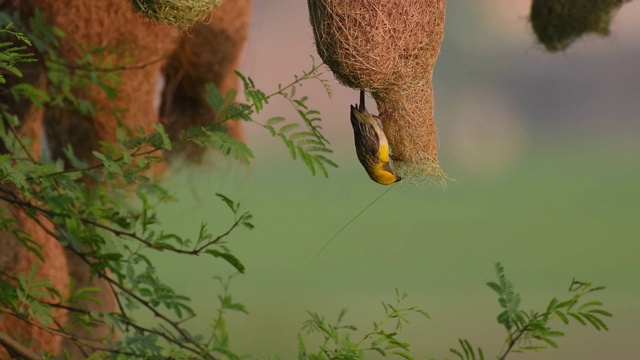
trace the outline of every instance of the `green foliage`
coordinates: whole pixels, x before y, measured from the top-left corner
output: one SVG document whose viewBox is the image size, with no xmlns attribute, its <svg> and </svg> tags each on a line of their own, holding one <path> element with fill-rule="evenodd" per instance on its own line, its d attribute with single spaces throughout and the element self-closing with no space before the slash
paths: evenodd
<svg viewBox="0 0 640 360">
<path fill-rule="evenodd" d="M 23 73 L 18 67 L 19 64 L 24 63 L 35 62 L 36 60 L 34 54 L 26 51 L 27 47 L 25 46 L 15 46 L 14 43 L 9 41 L 10 42 L 0 42 L 0 69 L 3 69 L 9 72 L 14 76 L 23 77 Z M 4 33 L 13 35 L 21 42 L 27 45 L 31 45 L 29 39 L 20 33 L 14 32 L 10 30 L 12 24 L 8 24 L 2 29 L 0 29 L 0 33 Z M 0 84 L 5 84 L 6 80 L 5 76 L 0 71 Z"/>
<path fill-rule="evenodd" d="M 241 110 L 246 116 L 240 118 L 244 120 L 251 120 L 247 117 L 254 111 L 259 114 L 269 100 L 277 96 L 286 99 L 290 105 L 294 108 L 302 121 L 302 123 L 288 121 L 284 118 L 279 116 L 269 118 L 265 123 L 257 123 L 267 130 L 271 136 L 279 138 L 289 150 L 292 160 L 301 159 L 315 177 L 318 170 L 326 177 L 328 177 L 327 167 L 337 167 L 336 163 L 326 157 L 333 152 L 328 148 L 329 142 L 322 134 L 320 112 L 309 107 L 307 103 L 308 96 L 297 96 L 297 88 L 306 80 L 318 80 L 323 86 L 330 97 L 332 93 L 326 82 L 320 78 L 321 74 L 319 70 L 321 65 L 313 64 L 312 70 L 303 72 L 302 76 L 296 76 L 293 82 L 285 86 L 279 85 L 278 90 L 268 95 L 256 88 L 253 80 L 236 71 L 243 84 L 245 98 L 253 104 L 250 113 L 240 106 L 232 106 L 227 109 L 219 105 L 227 102 L 222 101 L 218 94 L 209 92 L 207 99 L 214 108 L 223 114 L 227 113 L 234 114 Z"/>
<path fill-rule="evenodd" d="M 564 300 L 553 297 L 544 311 L 524 311 L 520 309 L 520 295 L 515 292 L 513 284 L 508 280 L 501 264 L 497 263 L 496 270 L 498 281 L 486 283 L 499 295 L 499 305 L 502 310 L 497 318 L 497 322 L 507 330 L 504 347 L 496 358 L 505 360 L 510 353 L 532 350 L 542 350 L 548 345 L 555 348 L 559 345 L 552 339 L 565 334 L 552 327 L 551 321 L 558 317 L 565 326 L 573 319 L 583 325 L 590 325 L 597 330 L 609 330 L 603 319 L 613 315 L 604 309 L 601 301 L 584 301 L 583 296 L 603 290 L 604 287 L 594 286 L 590 283 L 572 280 L 569 290 L 569 298 Z M 385 315 L 381 321 L 373 322 L 372 329 L 359 338 L 355 326 L 342 324 L 347 310 L 342 310 L 334 323 L 327 322 L 325 318 L 313 312 L 309 312 L 310 319 L 304 321 L 303 328 L 307 335 L 316 334 L 320 336 L 319 350 L 315 352 L 310 349 L 302 334 L 298 334 L 298 360 L 348 360 L 365 359 L 367 352 L 375 352 L 384 357 L 411 359 L 410 344 L 399 339 L 404 324 L 408 324 L 410 315 L 418 315 L 430 318 L 428 313 L 416 307 L 402 307 L 407 295 L 396 290 L 396 303 L 382 303 Z M 450 353 L 460 360 L 485 360 L 485 355 L 482 348 L 473 346 L 468 339 L 458 339 L 458 347 L 449 349 Z"/>
<path fill-rule="evenodd" d="M 510 281 L 505 278 L 504 269 L 498 262 L 496 265 L 496 270 L 498 278 L 498 283 L 492 282 L 488 282 L 487 285 L 492 289 L 499 294 L 499 304 L 505 310 L 498 315 L 498 323 L 504 325 L 509 330 L 513 327 L 519 316 L 518 310 L 520 305 L 520 298 L 519 294 L 515 292 L 513 286 Z"/>
<path fill-rule="evenodd" d="M 409 350 L 410 343 L 401 341 L 399 337 L 404 325 L 409 323 L 409 316 L 415 314 L 430 318 L 428 313 L 416 307 L 403 307 L 403 302 L 408 298 L 406 293 L 401 293 L 396 290 L 396 301 L 392 303 L 381 302 L 385 315 L 380 321 L 373 322 L 372 328 L 363 334 L 359 340 L 351 340 L 358 329 L 352 325 L 343 325 L 342 322 L 347 311 L 343 309 L 340 313 L 335 323 L 331 324 L 326 322 L 324 318 L 315 313 L 309 312 L 310 318 L 304 323 L 303 328 L 309 334 L 318 333 L 322 338 L 320 349 L 317 353 L 309 352 L 301 336 L 298 337 L 299 347 L 299 359 L 311 360 L 338 359 L 342 360 L 355 359 L 365 359 L 365 352 L 375 352 L 383 356 L 394 356 L 398 358 L 412 359 Z"/>
<path fill-rule="evenodd" d="M 82 96 L 77 95 L 89 91 L 89 86 L 94 85 L 101 89 L 110 99 L 114 99 L 117 93 L 117 88 L 120 82 L 120 74 L 124 67 L 115 65 L 116 61 L 125 50 L 101 47 L 94 47 L 90 49 L 82 49 L 83 56 L 72 64 L 68 64 L 57 52 L 60 38 L 65 35 L 61 30 L 48 24 L 42 11 L 36 9 L 33 16 L 29 19 L 28 24 L 23 24 L 17 14 L 10 15 L 5 13 L 0 14 L 0 26 L 9 27 L 13 25 L 18 31 L 10 34 L 20 34 L 19 38 L 32 49 L 35 48 L 43 57 L 48 86 L 47 92 L 40 91 L 36 94 L 40 97 L 47 96 L 43 101 L 35 96 L 28 96 L 40 107 L 45 103 L 64 109 L 71 109 L 85 115 L 95 114 L 94 104 Z M 32 53 L 27 53 L 28 57 L 23 62 L 35 62 L 36 60 Z M 14 57 L 6 48 L 3 54 Z M 25 46 L 11 49 L 24 50 Z M 32 86 L 30 91 L 36 91 Z"/>
<path fill-rule="evenodd" d="M 484 356 L 483 352 L 481 348 L 477 348 L 477 352 L 473 347 L 469 341 L 465 339 L 458 339 L 461 351 L 450 347 L 449 351 L 460 359 L 463 360 L 484 360 Z"/>
<path fill-rule="evenodd" d="M 38 265 L 33 263 L 28 274 L 18 273 L 18 282 L 16 296 L 16 302 L 13 304 L 17 314 L 30 318 L 37 318 L 43 326 L 47 326 L 51 324 L 53 320 L 50 314 L 52 308 L 46 302 L 53 300 L 55 295 L 58 299 L 61 295 L 53 288 L 50 292 L 52 282 L 48 279 L 37 279 L 37 273 Z"/>
<path fill-rule="evenodd" d="M 564 336 L 563 332 L 552 328 L 550 322 L 557 317 L 565 324 L 569 324 L 569 318 L 574 319 L 583 325 L 591 325 L 597 330 L 608 330 L 603 318 L 612 317 L 611 313 L 602 309 L 603 304 L 599 301 L 590 301 L 584 302 L 583 297 L 591 293 L 604 290 L 603 286 L 594 286 L 589 282 L 572 280 L 569 289 L 569 298 L 564 300 L 552 299 L 544 311 L 537 311 L 531 310 L 527 312 L 520 309 L 520 302 L 519 295 L 513 290 L 513 286 L 505 277 L 503 267 L 497 262 L 496 267 L 499 283 L 488 282 L 488 286 L 498 293 L 500 306 L 506 310 L 498 316 L 498 322 L 504 326 L 508 334 L 505 344 L 505 349 L 501 358 L 505 358 L 510 351 L 519 352 L 526 350 L 535 350 L 544 349 L 547 345 L 555 348 L 559 347 L 554 338 Z"/>
<path fill-rule="evenodd" d="M 609 330 L 603 318 L 612 317 L 611 313 L 603 309 L 603 303 L 595 300 L 586 301 L 582 298 L 587 295 L 604 290 L 604 286 L 595 286 L 590 283 L 573 279 L 569 287 L 569 295 L 567 299 L 560 300 L 556 297 L 552 298 L 545 309 L 541 311 L 531 310 L 525 311 L 520 308 L 521 303 L 519 294 L 515 292 L 513 284 L 506 277 L 504 267 L 499 263 L 495 263 L 498 282 L 488 282 L 487 285 L 498 294 L 498 302 L 503 311 L 497 316 L 497 322 L 504 327 L 507 333 L 504 346 L 498 359 L 506 359 L 511 352 L 523 352 L 529 350 L 538 351 L 547 347 L 558 348 L 556 338 L 564 336 L 564 332 L 552 327 L 552 321 L 557 318 L 565 325 L 570 324 L 570 319 L 574 319 L 579 323 L 586 326 L 590 325 L 597 330 Z M 459 339 L 461 351 L 454 349 L 449 350 L 460 359 L 465 360 L 485 358 L 480 347 L 476 352 L 467 340 Z"/>
</svg>

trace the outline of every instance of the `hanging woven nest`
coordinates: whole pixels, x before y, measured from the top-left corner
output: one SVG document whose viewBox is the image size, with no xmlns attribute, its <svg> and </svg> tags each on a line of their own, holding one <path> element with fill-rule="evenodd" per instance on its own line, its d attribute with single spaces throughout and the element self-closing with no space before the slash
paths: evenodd
<svg viewBox="0 0 640 360">
<path fill-rule="evenodd" d="M 555 52 L 565 50 L 576 40 L 582 36 L 591 33 L 608 37 L 610 24 L 616 12 L 626 0 L 532 0 L 530 22 L 539 42 L 550 52 Z"/>
<path fill-rule="evenodd" d="M 443 37 L 445 18 L 445 0 L 308 0 L 310 19 L 313 28 L 317 50 L 324 63 L 331 69 L 338 81 L 346 86 L 371 92 L 377 104 L 394 159 L 392 166 L 402 177 L 416 181 L 444 178 L 437 159 L 437 138 L 433 110 L 432 72 L 437 59 Z"/>
<path fill-rule="evenodd" d="M 214 9 L 222 3 L 222 0 L 131 0 L 135 10 L 143 14 L 153 20 L 164 24 L 177 26 L 182 28 L 186 28 L 203 19 Z"/>
</svg>

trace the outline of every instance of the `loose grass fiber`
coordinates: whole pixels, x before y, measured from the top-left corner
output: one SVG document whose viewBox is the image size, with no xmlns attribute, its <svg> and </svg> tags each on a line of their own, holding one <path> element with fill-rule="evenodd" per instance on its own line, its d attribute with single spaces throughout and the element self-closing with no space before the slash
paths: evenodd
<svg viewBox="0 0 640 360">
<path fill-rule="evenodd" d="M 371 92 L 378 105 L 385 133 L 389 141 L 394 159 L 393 166 L 402 177 L 418 182 L 430 179 L 443 180 L 443 174 L 437 159 L 437 138 L 433 110 L 432 72 L 437 59 L 443 37 L 446 5 L 444 0 L 307 0 L 318 53 L 340 82 L 346 86 Z"/>
<path fill-rule="evenodd" d="M 222 0 L 132 0 L 133 8 L 155 21 L 165 24 L 178 26 L 182 28 L 186 28 L 205 18 L 207 14 L 222 3 Z"/>
</svg>

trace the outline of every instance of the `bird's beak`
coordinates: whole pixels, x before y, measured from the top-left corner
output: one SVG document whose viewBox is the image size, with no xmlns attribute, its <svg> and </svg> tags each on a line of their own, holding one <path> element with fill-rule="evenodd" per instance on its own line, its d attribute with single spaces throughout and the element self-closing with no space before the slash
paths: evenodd
<svg viewBox="0 0 640 360">
<path fill-rule="evenodd" d="M 402 177 L 398 176 L 396 176 L 396 180 L 393 182 L 398 182 L 402 180 Z"/>
</svg>

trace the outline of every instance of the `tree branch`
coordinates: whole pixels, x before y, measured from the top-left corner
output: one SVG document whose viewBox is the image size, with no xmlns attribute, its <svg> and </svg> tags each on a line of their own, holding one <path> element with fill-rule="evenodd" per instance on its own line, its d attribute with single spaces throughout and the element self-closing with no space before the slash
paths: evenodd
<svg viewBox="0 0 640 360">
<path fill-rule="evenodd" d="M 7 126 L 10 131 L 14 136 L 16 140 L 19 144 L 28 157 L 31 162 L 35 164 L 39 164 L 38 163 L 34 156 L 32 155 L 30 150 L 22 140 L 22 138 L 18 133 L 10 122 L 8 118 L 8 114 L 7 114 L 2 106 L 0 106 L 0 112 L 1 112 Z"/>
<path fill-rule="evenodd" d="M 82 222 L 94 226 L 107 231 L 119 237 L 126 237 L 142 243 L 150 248 L 162 251 L 166 250 L 181 254 L 198 255 L 208 247 L 215 244 L 228 235 L 245 219 L 244 213 L 234 221 L 235 222 L 223 233 L 202 245 L 191 250 L 180 249 L 169 245 L 152 243 L 142 237 L 135 232 L 126 231 L 82 217 L 78 218 Z M 0 200 L 16 205 L 37 211 L 51 218 L 55 217 L 66 218 L 70 218 L 70 216 L 62 213 L 58 213 L 44 208 L 27 201 L 21 199 L 14 193 L 0 187 L 0 190 L 12 196 L 12 198 L 0 195 Z"/>
<path fill-rule="evenodd" d="M 89 71 L 104 72 L 114 72 L 121 71 L 138 70 L 143 69 L 149 66 L 154 64 L 165 60 L 167 56 L 163 56 L 143 63 L 131 65 L 126 65 L 110 67 L 89 66 L 79 65 L 70 65 L 62 61 L 59 61 L 55 59 L 46 59 L 46 61 L 65 67 L 70 70 L 77 70 L 91 72 Z"/>
<path fill-rule="evenodd" d="M 43 357 L 37 354 L 15 340 L 10 336 L 4 332 L 0 332 L 0 345 L 4 347 L 8 352 L 14 356 L 24 359 L 29 360 L 41 360 Z"/>
</svg>

